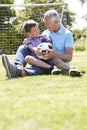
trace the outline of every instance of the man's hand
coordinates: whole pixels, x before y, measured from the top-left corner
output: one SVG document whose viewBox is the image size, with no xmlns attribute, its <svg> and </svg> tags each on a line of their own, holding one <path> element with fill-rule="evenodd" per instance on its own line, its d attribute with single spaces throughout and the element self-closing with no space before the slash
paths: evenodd
<svg viewBox="0 0 87 130">
<path fill-rule="evenodd" d="M 56 53 L 55 49 L 51 50 L 47 50 L 47 52 L 44 56 L 44 58 L 48 59 L 52 59 L 57 57 L 58 59 L 58 53 Z"/>
</svg>

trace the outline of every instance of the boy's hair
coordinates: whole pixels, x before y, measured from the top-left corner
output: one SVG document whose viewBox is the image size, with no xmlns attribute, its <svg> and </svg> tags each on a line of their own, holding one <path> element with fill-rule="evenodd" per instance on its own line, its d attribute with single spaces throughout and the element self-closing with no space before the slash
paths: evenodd
<svg viewBox="0 0 87 130">
<path fill-rule="evenodd" d="M 31 31 L 32 27 L 34 27 L 39 24 L 35 21 L 33 20 L 26 20 L 28 21 L 24 22 L 23 27 L 26 33 Z"/>
</svg>

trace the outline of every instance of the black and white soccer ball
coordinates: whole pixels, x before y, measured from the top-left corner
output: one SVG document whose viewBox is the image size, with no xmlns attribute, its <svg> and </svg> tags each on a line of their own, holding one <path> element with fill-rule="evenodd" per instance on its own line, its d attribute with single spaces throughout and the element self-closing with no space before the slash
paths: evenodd
<svg viewBox="0 0 87 130">
<path fill-rule="evenodd" d="M 41 43 L 37 46 L 38 50 L 41 54 L 40 56 L 37 56 L 42 59 L 47 60 L 44 56 L 48 53 L 53 50 L 53 47 L 51 43 L 44 42 L 42 43 Z"/>
</svg>

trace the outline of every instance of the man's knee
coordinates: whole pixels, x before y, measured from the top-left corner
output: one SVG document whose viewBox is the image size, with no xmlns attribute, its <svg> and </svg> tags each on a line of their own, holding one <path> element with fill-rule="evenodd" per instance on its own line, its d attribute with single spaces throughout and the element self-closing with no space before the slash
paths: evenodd
<svg viewBox="0 0 87 130">
<path fill-rule="evenodd" d="M 63 61 L 61 59 L 54 59 L 54 64 L 59 64 Z"/>
</svg>

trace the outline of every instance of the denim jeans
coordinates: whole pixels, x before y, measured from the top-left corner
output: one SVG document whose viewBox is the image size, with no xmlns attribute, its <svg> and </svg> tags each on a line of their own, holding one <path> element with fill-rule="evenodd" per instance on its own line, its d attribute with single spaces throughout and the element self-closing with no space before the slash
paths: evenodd
<svg viewBox="0 0 87 130">
<path fill-rule="evenodd" d="M 36 66 L 32 66 L 34 65 L 28 67 L 24 67 L 26 66 L 25 58 L 26 56 L 31 54 L 31 50 L 30 52 L 28 45 L 23 45 L 19 46 L 19 47 L 16 53 L 16 55 L 14 61 L 14 63 L 21 63 L 19 64 L 23 65 L 24 68 L 22 68 L 26 71 L 28 71 L 26 72 L 30 75 L 36 75 L 49 74 L 51 73 L 51 70 L 50 69 L 46 69 L 40 68 Z M 52 64 L 52 61 L 49 61 L 46 63 L 51 64 Z"/>
<path fill-rule="evenodd" d="M 35 66 L 31 65 L 33 66 L 27 67 L 22 68 L 31 76 L 36 75 L 48 74 L 51 74 L 51 70 L 49 69 L 45 69 Z"/>
<path fill-rule="evenodd" d="M 14 61 L 14 63 L 19 63 L 23 65 L 24 68 L 26 65 L 25 58 L 26 56 L 31 54 L 31 50 L 30 52 L 28 45 L 23 45 L 19 46 L 19 47 L 16 53 L 16 55 Z"/>
</svg>

